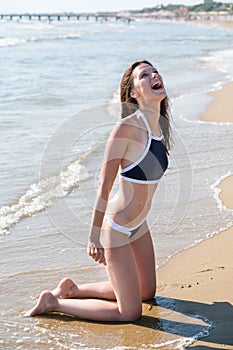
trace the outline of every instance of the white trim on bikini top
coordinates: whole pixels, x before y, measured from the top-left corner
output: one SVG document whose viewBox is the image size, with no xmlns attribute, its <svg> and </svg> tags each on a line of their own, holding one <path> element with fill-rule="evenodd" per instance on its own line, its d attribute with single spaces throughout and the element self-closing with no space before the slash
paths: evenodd
<svg viewBox="0 0 233 350">
<path fill-rule="evenodd" d="M 128 178 L 121 175 L 124 172 L 128 171 L 132 169 L 140 163 L 145 157 L 149 150 L 151 143 L 151 139 L 154 139 L 160 141 L 163 139 L 163 135 L 161 130 L 161 136 L 155 136 L 151 134 L 151 130 L 148 122 L 146 118 L 143 113 L 139 110 L 137 110 L 138 113 L 142 119 L 147 129 L 148 134 L 148 138 L 147 142 L 146 147 L 143 152 L 136 161 L 129 165 L 124 168 L 121 169 L 120 174 L 125 180 L 133 182 L 136 182 L 135 179 Z M 145 183 L 145 180 L 137 180 L 138 183 Z M 151 183 L 156 183 L 156 181 L 158 182 L 158 180 L 157 180 L 150 180 L 154 182 L 150 182 Z M 149 181 L 147 181 L 148 183 L 149 183 Z"/>
</svg>

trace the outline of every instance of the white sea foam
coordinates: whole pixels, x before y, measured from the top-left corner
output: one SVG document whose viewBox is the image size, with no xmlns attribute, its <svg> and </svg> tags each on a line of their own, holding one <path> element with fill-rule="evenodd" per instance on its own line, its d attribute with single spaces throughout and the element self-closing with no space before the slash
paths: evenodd
<svg viewBox="0 0 233 350">
<path fill-rule="evenodd" d="M 24 39 L 17 38 L 11 37 L 7 37 L 9 38 L 0 38 L 0 47 L 10 47 L 18 45 L 22 43 L 24 43 L 27 41 Z"/>
<path fill-rule="evenodd" d="M 216 69 L 218 71 L 227 75 L 228 78 L 231 79 L 233 78 L 232 62 L 233 54 L 233 49 L 228 49 L 230 50 L 223 50 L 211 51 L 207 56 L 201 57 L 198 58 L 200 62 L 201 62 Z"/>
<path fill-rule="evenodd" d="M 215 182 L 211 185 L 211 189 L 213 192 L 213 196 L 217 203 L 218 203 L 218 207 L 220 211 L 232 211 L 233 213 L 233 209 L 228 208 L 222 201 L 220 198 L 220 193 L 222 192 L 220 188 L 218 187 L 221 182 L 225 179 L 233 175 L 233 172 L 231 171 L 230 171 L 226 174 L 222 176 Z"/>
<path fill-rule="evenodd" d="M 77 33 L 71 33 L 62 35 L 59 36 L 54 38 L 54 39 L 58 39 L 59 41 L 59 39 L 66 40 L 72 40 L 79 39 L 81 36 L 81 34 Z"/>
<path fill-rule="evenodd" d="M 220 122 L 206 121 L 198 119 L 194 120 L 191 120 L 183 116 L 185 115 L 181 114 L 180 113 L 179 118 L 182 120 L 188 123 L 193 124 L 201 124 L 206 125 L 210 124 L 214 125 L 231 126 L 232 124 L 232 122 Z"/>
<path fill-rule="evenodd" d="M 0 212 L 0 235 L 5 235 L 9 234 L 12 227 L 22 219 L 26 217 L 32 216 L 42 211 L 51 206 L 53 202 L 68 195 L 74 188 L 78 187 L 79 183 L 91 177 L 91 176 L 82 164 L 77 161 L 75 161 L 57 176 L 46 177 L 39 182 L 31 185 L 27 191 L 22 195 L 16 203 L 1 207 Z"/>
<path fill-rule="evenodd" d="M 35 36 L 31 37 L 26 40 L 28 42 L 39 42 L 44 41 L 61 40 L 74 40 L 79 39 L 83 36 L 82 35 L 81 33 L 74 33 L 70 32 L 72 33 L 67 33 L 55 36 L 48 37 L 44 36 Z"/>
</svg>

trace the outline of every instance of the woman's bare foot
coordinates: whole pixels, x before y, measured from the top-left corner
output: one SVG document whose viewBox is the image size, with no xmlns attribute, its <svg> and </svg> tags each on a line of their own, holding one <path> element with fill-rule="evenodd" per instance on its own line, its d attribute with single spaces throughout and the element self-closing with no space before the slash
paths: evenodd
<svg viewBox="0 0 233 350">
<path fill-rule="evenodd" d="M 53 296 L 57 298 L 64 298 L 62 299 L 69 298 L 73 298 L 78 297 L 78 294 L 79 290 L 77 285 L 72 280 L 68 278 L 64 278 L 52 292 Z"/>
<path fill-rule="evenodd" d="M 59 305 L 57 300 L 52 293 L 48 291 L 45 291 L 41 293 L 41 294 L 36 305 L 30 310 L 24 313 L 24 316 L 33 316 L 50 312 L 55 311 L 55 310 Z"/>
</svg>

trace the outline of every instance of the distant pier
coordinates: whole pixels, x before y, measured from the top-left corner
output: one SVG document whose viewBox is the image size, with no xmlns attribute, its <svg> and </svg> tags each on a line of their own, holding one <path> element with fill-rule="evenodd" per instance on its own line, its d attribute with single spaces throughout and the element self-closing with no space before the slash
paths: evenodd
<svg viewBox="0 0 233 350">
<path fill-rule="evenodd" d="M 132 18 L 116 14 L 110 13 L 40 13 L 27 13 L 19 14 L 13 13 L 11 14 L 0 14 L 0 20 L 11 20 L 9 21 L 17 20 L 17 21 L 25 19 L 28 20 L 39 20 L 37 21 L 46 20 L 50 22 L 50 21 L 55 20 L 59 21 L 63 19 L 70 20 L 77 20 L 84 19 L 88 20 L 91 18 L 96 20 L 96 21 L 100 20 L 103 21 L 114 20 L 119 21 L 119 20 L 124 22 L 129 23 L 133 20 Z"/>
</svg>

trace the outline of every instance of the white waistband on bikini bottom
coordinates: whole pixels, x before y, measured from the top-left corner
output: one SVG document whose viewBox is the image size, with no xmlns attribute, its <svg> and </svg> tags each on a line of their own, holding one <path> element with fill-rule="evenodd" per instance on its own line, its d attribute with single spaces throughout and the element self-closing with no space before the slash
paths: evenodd
<svg viewBox="0 0 233 350">
<path fill-rule="evenodd" d="M 132 231 L 136 230 L 137 229 L 143 224 L 146 219 L 143 220 L 140 224 L 135 227 L 126 227 L 119 224 L 118 224 L 107 216 L 105 216 L 105 221 L 114 229 L 129 236 L 131 235 Z"/>
</svg>

